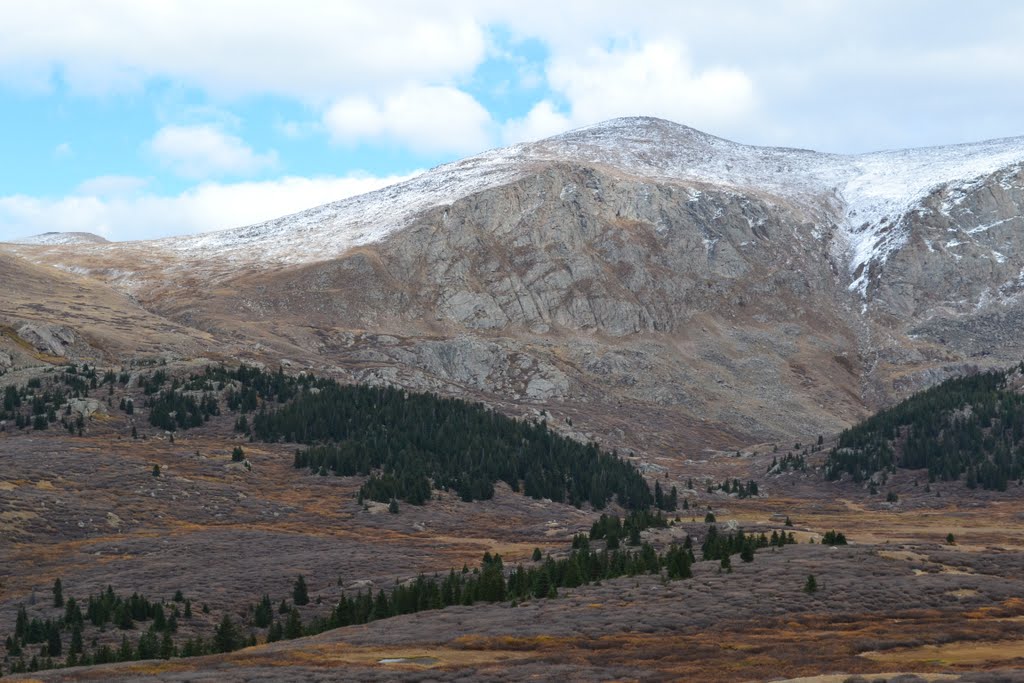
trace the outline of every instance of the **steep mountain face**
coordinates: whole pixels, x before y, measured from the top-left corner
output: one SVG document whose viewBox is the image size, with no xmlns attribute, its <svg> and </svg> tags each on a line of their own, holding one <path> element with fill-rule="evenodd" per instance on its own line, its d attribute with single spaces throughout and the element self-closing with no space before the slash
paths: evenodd
<svg viewBox="0 0 1024 683">
<path fill-rule="evenodd" d="M 852 157 L 742 146 L 657 119 L 620 119 L 539 142 L 508 148 L 440 167 L 405 183 L 258 226 L 149 243 L 10 246 L 23 257 L 87 274 L 130 293 L 147 309 L 220 340 L 223 353 L 332 369 L 342 376 L 473 395 L 514 409 L 523 404 L 572 418 L 602 440 L 627 442 L 655 450 L 835 431 L 879 405 L 975 365 L 1000 365 L 1020 360 L 1024 245 L 1019 244 L 1024 204 L 1024 139 Z"/>
</svg>

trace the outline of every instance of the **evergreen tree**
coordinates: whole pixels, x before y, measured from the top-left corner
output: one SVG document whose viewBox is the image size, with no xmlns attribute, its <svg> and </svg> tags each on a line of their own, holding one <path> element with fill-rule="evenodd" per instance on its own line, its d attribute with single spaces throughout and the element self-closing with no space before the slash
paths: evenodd
<svg viewBox="0 0 1024 683">
<path fill-rule="evenodd" d="M 52 657 L 59 657 L 62 653 L 62 642 L 59 629 L 55 625 L 48 629 L 47 640 L 47 656 Z"/>
<path fill-rule="evenodd" d="M 159 650 L 159 657 L 162 659 L 169 659 L 176 656 L 177 652 L 169 631 L 165 631 L 162 638 Z"/>
<path fill-rule="evenodd" d="M 121 661 L 131 661 L 136 659 L 135 653 L 136 651 L 133 647 L 127 635 L 122 635 L 122 639 L 120 647 L 117 654 L 117 659 Z"/>
<path fill-rule="evenodd" d="M 254 616 L 253 621 L 254 625 L 260 628 L 269 627 L 273 619 L 273 608 L 269 596 L 264 594 L 254 610 Z"/>
<path fill-rule="evenodd" d="M 228 614 L 225 614 L 215 632 L 213 644 L 215 651 L 224 653 L 233 651 L 240 648 L 242 644 L 242 638 L 236 626 Z"/>
<path fill-rule="evenodd" d="M 69 656 L 81 655 L 83 652 L 83 644 L 82 625 L 77 623 L 72 627 L 71 638 L 69 648 Z"/>
<path fill-rule="evenodd" d="M 286 639 L 294 639 L 302 636 L 302 622 L 301 617 L 297 608 L 293 607 L 291 608 L 287 621 L 284 627 L 283 637 Z"/>
<path fill-rule="evenodd" d="M 309 603 L 308 591 L 304 577 L 300 574 L 296 580 L 293 587 L 293 603 L 299 606 L 303 606 Z"/>
</svg>

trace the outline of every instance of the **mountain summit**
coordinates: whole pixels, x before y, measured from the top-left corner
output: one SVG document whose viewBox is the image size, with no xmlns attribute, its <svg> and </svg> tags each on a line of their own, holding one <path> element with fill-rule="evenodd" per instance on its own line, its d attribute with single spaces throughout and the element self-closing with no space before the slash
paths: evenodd
<svg viewBox="0 0 1024 683">
<path fill-rule="evenodd" d="M 663 438 L 713 442 L 720 430 L 755 439 L 836 431 L 880 405 L 972 367 L 1015 363 L 1024 353 L 1018 332 L 1024 316 L 1024 138 L 853 156 L 741 145 L 657 118 L 623 118 L 445 164 L 400 184 L 253 226 L 142 243 L 7 246 L 23 257 L 105 282 L 156 314 L 215 338 L 217 353 L 229 348 L 262 360 L 331 368 L 340 376 L 483 398 L 514 411 L 558 405 L 612 441 L 631 429 L 634 444 L 648 425 Z"/>
<path fill-rule="evenodd" d="M 618 118 L 535 142 L 498 149 L 436 168 L 401 184 L 257 225 L 187 238 L 160 241 L 156 245 L 202 257 L 258 253 L 261 260 L 290 263 L 311 262 L 336 255 L 348 248 L 378 241 L 407 225 L 418 213 L 515 180 L 544 164 L 565 163 L 593 166 L 650 179 L 727 187 L 798 203 L 816 215 L 819 223 L 836 225 L 836 252 L 847 251 L 847 271 L 855 276 L 850 286 L 866 297 L 870 273 L 909 241 L 910 231 L 904 217 L 918 209 L 931 193 L 945 191 L 951 195 L 969 191 L 969 186 L 1002 169 L 1011 171 L 1024 161 L 1024 137 L 950 146 L 854 155 L 823 154 L 805 150 L 748 146 L 721 139 L 670 121 L 647 117 Z M 955 203 L 941 209 L 948 213 Z"/>
</svg>

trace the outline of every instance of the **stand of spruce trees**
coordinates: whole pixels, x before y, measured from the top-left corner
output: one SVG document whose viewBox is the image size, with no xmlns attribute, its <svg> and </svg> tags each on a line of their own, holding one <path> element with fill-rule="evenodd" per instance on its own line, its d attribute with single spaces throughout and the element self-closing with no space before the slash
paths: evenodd
<svg viewBox="0 0 1024 683">
<path fill-rule="evenodd" d="M 490 499 L 499 480 L 526 495 L 580 506 L 585 502 L 602 509 L 612 498 L 628 509 L 643 509 L 651 505 L 654 497 L 640 473 L 631 464 L 593 444 L 582 444 L 552 432 L 544 422 L 514 420 L 476 403 L 387 387 L 347 385 L 309 375 L 291 376 L 241 365 L 237 368 L 209 367 L 180 386 L 176 379 L 168 390 L 151 379 L 145 385 L 157 396 L 150 401 L 152 424 L 170 429 L 195 427 L 220 410 L 211 392 L 224 389 L 228 410 L 240 413 L 235 428 L 249 433 L 253 439 L 266 442 L 289 442 L 308 446 L 296 452 L 294 466 L 325 474 L 371 476 L 361 490 L 362 497 L 383 502 L 398 500 L 420 505 L 429 500 L 432 487 L 455 491 L 465 501 Z"/>
<path fill-rule="evenodd" d="M 1020 482 L 1024 474 L 1024 394 L 1012 386 L 1024 371 L 1023 365 L 1005 372 L 988 372 L 949 380 L 917 394 L 841 433 L 836 446 L 829 454 L 826 465 L 827 476 L 834 481 L 847 473 L 856 483 L 868 480 L 877 472 L 902 468 L 927 469 L 930 482 L 965 479 L 967 486 L 1004 491 L 1010 481 Z"/>
</svg>

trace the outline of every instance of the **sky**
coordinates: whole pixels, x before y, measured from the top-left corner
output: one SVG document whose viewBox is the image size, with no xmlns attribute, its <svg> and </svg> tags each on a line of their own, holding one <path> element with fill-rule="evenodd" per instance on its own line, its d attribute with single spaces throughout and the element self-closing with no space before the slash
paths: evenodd
<svg viewBox="0 0 1024 683">
<path fill-rule="evenodd" d="M 1024 135 L 1024 3 L 1009 1 L 887 0 L 664 1 L 546 0 L 354 1 L 126 0 L 0 0 L 0 241 L 51 231 L 89 231 L 113 240 L 145 239 L 248 225 L 392 184 L 438 164 L 516 142 L 537 139 L 618 116 L 647 115 L 670 119 L 737 142 L 853 153 Z"/>
</svg>

